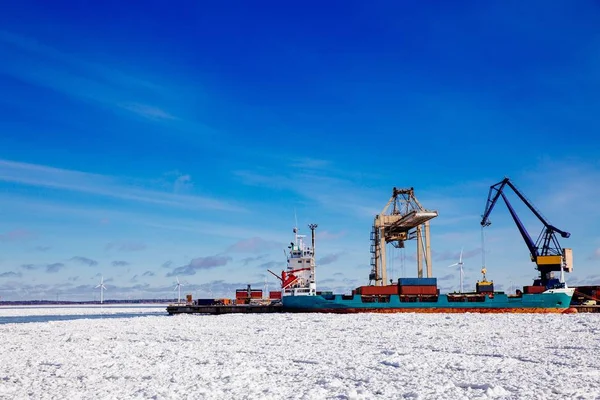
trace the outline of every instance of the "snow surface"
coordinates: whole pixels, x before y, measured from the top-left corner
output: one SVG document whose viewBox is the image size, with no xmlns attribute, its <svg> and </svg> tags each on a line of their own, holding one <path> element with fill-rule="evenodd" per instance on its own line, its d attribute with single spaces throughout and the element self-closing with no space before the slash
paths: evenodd
<svg viewBox="0 0 600 400">
<path fill-rule="evenodd" d="M 0 306 L 0 317 L 27 316 L 67 315 L 87 315 L 110 314 L 140 314 L 155 313 L 166 314 L 166 305 L 149 304 L 151 305 L 136 304 L 134 305 L 64 305 L 58 306 L 54 305 L 42 306 Z"/>
<path fill-rule="evenodd" d="M 553 315 L 519 314 L 371 314 L 349 315 L 309 314 L 216 315 L 153 316 L 110 319 L 89 319 L 0 325 L 3 351 L 0 356 L 0 399 L 481 399 L 600 399 L 600 372 L 598 368 L 600 349 L 599 314 Z"/>
</svg>

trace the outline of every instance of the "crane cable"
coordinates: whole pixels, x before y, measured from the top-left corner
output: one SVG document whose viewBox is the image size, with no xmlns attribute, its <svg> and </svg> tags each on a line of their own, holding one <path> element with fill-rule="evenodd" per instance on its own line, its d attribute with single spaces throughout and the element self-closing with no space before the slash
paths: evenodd
<svg viewBox="0 0 600 400">
<path fill-rule="evenodd" d="M 485 243 L 484 226 L 481 226 L 481 244 L 482 262 L 482 270 L 485 269 Z"/>
</svg>

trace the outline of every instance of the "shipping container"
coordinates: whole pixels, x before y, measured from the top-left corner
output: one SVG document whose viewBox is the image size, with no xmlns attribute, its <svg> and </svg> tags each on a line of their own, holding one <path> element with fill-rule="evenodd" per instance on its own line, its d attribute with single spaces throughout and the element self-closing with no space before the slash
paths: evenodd
<svg viewBox="0 0 600 400">
<path fill-rule="evenodd" d="M 437 278 L 399 278 L 398 281 L 398 285 L 403 286 L 437 286 Z"/>
<path fill-rule="evenodd" d="M 477 282 L 476 285 L 476 292 L 479 293 L 489 293 L 494 291 L 494 288 L 493 283 L 483 283 Z"/>
<path fill-rule="evenodd" d="M 281 291 L 270 291 L 269 296 L 270 299 L 281 299 L 282 295 Z"/>
<path fill-rule="evenodd" d="M 399 293 L 402 295 L 437 295 L 438 291 L 437 287 L 429 285 L 423 286 L 410 285 L 408 286 L 399 286 Z"/>
<path fill-rule="evenodd" d="M 398 294 L 398 286 L 394 285 L 387 285 L 385 286 L 362 286 L 357 289 L 358 293 L 362 295 L 393 295 Z"/>
<path fill-rule="evenodd" d="M 249 297 L 248 294 L 249 294 L 247 289 L 239 289 L 237 290 L 236 291 L 236 299 L 240 299 L 247 298 Z M 250 292 L 250 297 L 251 298 L 253 299 L 262 298 L 263 292 L 262 294 L 262 290 L 256 290 L 252 289 Z"/>
<path fill-rule="evenodd" d="M 544 286 L 524 286 L 523 289 L 525 290 L 523 290 L 525 294 L 536 294 L 544 292 L 546 289 L 546 287 Z"/>
</svg>

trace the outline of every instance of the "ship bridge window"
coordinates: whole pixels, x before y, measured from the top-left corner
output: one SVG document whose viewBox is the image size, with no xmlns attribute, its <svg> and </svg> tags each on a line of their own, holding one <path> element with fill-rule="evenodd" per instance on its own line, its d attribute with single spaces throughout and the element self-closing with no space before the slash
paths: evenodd
<svg viewBox="0 0 600 400">
<path fill-rule="evenodd" d="M 298 263 L 302 263 L 302 260 L 298 260 Z"/>
</svg>

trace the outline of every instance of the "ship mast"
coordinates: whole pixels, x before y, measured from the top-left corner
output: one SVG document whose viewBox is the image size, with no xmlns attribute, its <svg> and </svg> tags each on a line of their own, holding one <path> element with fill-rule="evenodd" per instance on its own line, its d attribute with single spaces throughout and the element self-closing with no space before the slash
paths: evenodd
<svg viewBox="0 0 600 400">
<path fill-rule="evenodd" d="M 308 225 L 311 230 L 311 261 L 310 265 L 311 271 L 310 285 L 310 289 L 312 293 L 316 294 L 316 269 L 315 246 L 315 231 L 318 225 L 313 223 Z"/>
</svg>

